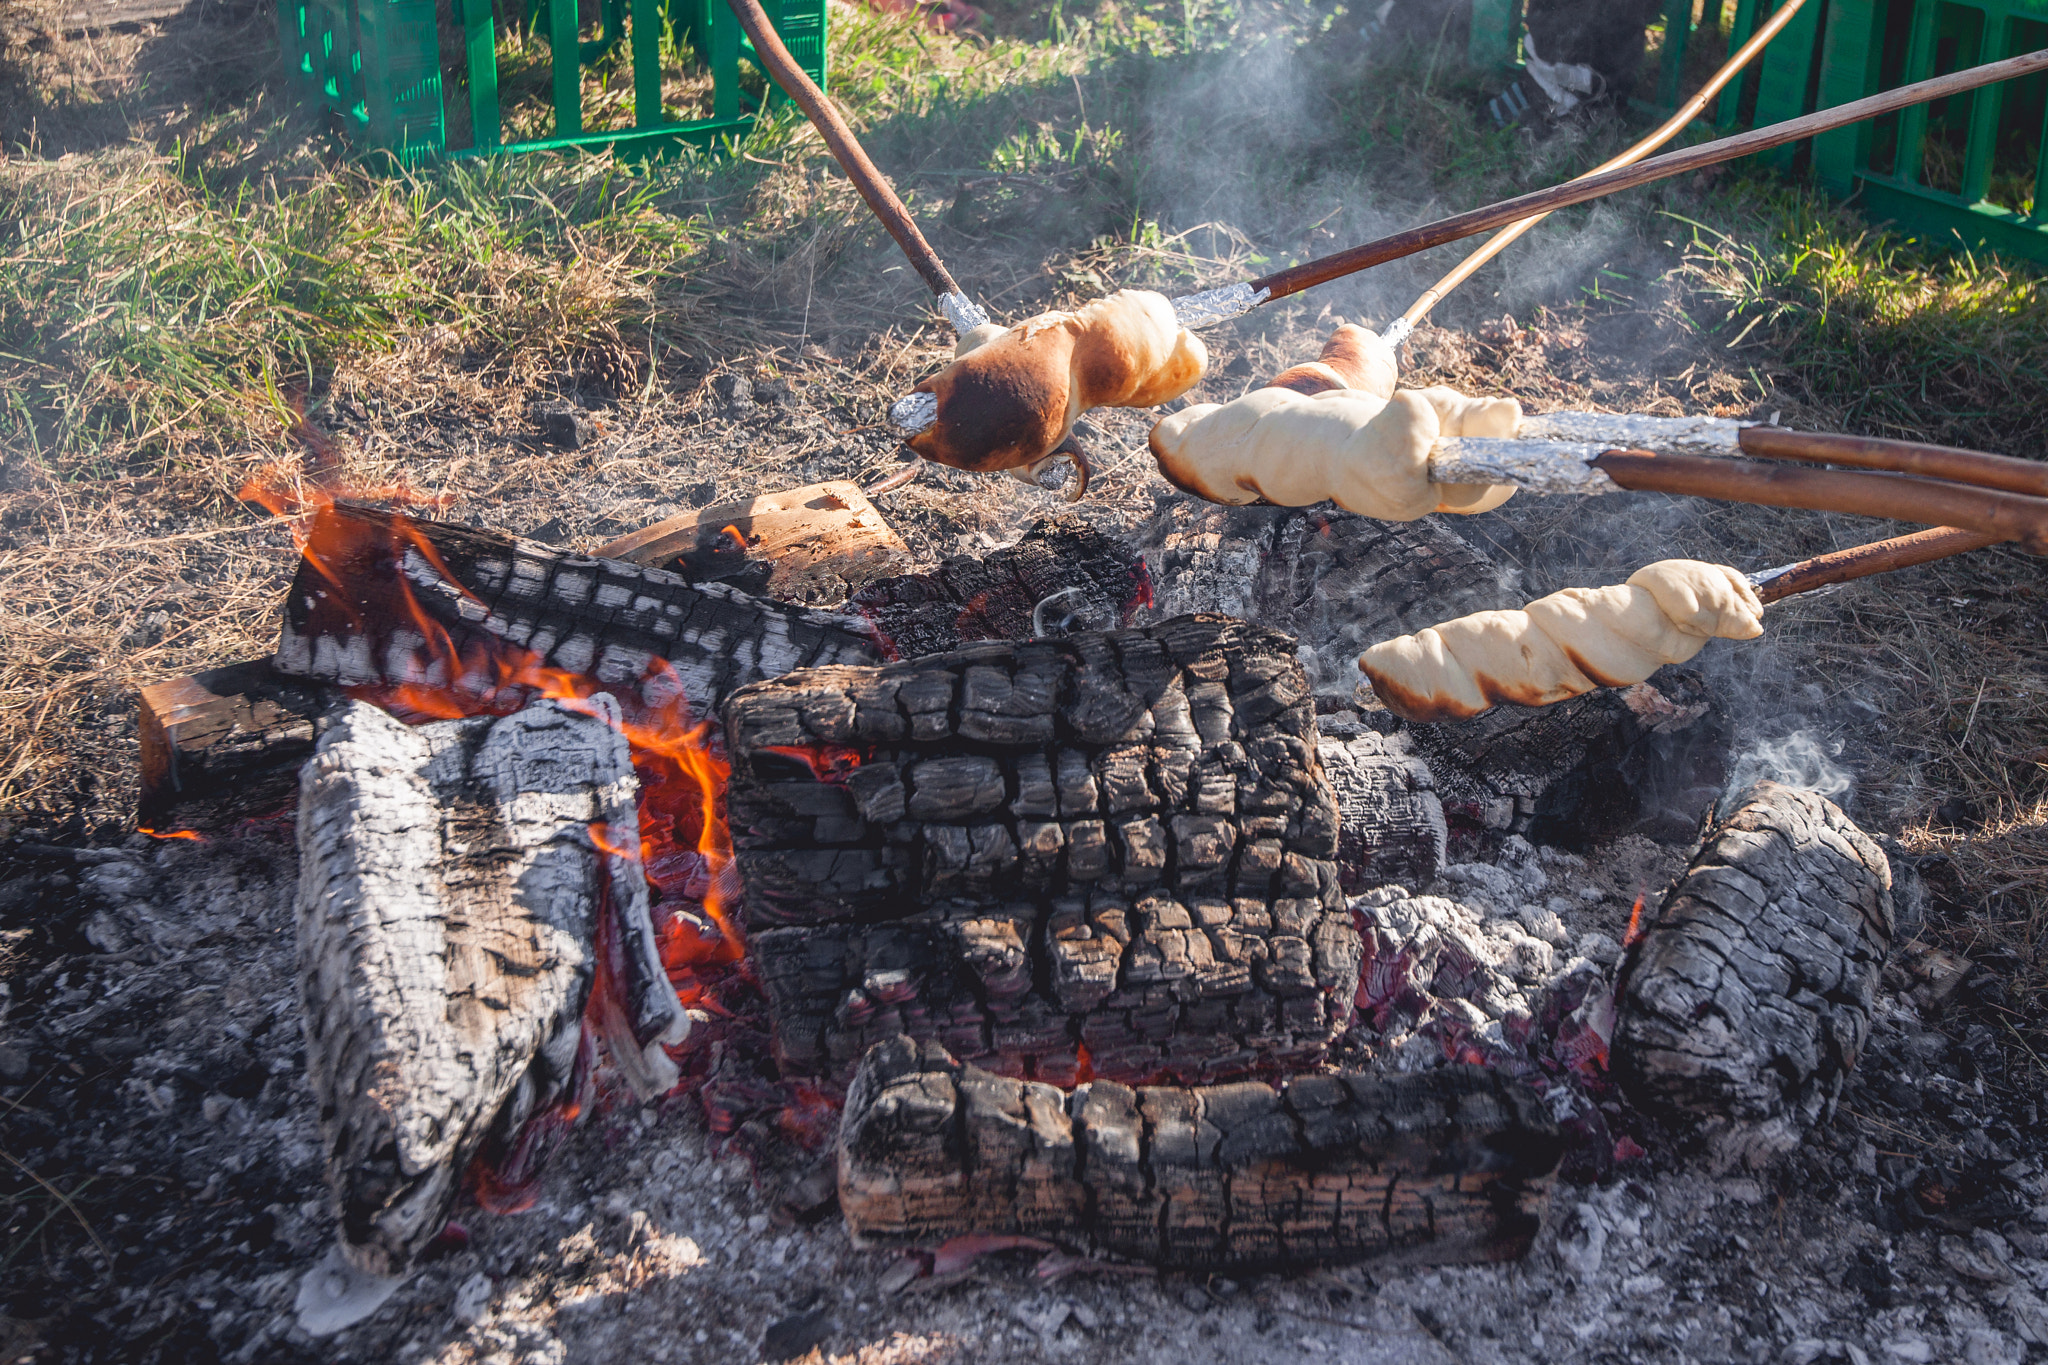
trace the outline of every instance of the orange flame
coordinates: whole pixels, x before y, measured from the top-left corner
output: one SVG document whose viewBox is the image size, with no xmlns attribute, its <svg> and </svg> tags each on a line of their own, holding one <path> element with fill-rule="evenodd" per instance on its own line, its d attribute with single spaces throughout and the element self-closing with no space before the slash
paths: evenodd
<svg viewBox="0 0 2048 1365">
<path fill-rule="evenodd" d="M 1633 946 L 1642 936 L 1641 917 L 1645 902 L 1645 893 L 1640 890 L 1633 904 L 1623 944 L 1624 948 Z"/>
<path fill-rule="evenodd" d="M 196 831 L 185 829 L 161 831 L 147 827 L 138 827 L 138 832 L 155 839 L 170 840 L 183 840 L 206 843 L 206 836 Z"/>
<path fill-rule="evenodd" d="M 733 524 L 727 524 L 722 530 L 722 534 L 730 537 L 739 552 L 743 554 L 747 552 L 750 546 L 747 537 Z"/>
</svg>

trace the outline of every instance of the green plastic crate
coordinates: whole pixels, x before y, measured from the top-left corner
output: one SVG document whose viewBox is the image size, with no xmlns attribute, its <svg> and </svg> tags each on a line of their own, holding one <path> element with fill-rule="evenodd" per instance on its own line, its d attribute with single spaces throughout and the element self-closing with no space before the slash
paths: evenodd
<svg viewBox="0 0 2048 1365">
<path fill-rule="evenodd" d="M 1914 234 L 1934 246 L 1984 247 L 2048 264 L 2048 74 L 2039 74 L 1914 108 L 1814 138 L 1813 169 L 1819 184 L 1837 195 L 1857 195 L 1866 215 Z M 1832 0 L 1817 78 L 1822 106 L 1832 106 L 1897 86 L 2048 47 L 2048 0 Z"/>
<path fill-rule="evenodd" d="M 554 136 L 525 142 L 503 143 L 498 81 L 496 20 L 492 0 L 451 0 L 461 28 L 474 145 L 451 150 L 448 145 L 435 0 L 279 0 L 280 50 L 287 72 L 303 95 L 329 108 L 355 143 L 408 167 L 433 156 L 466 157 L 585 147 L 648 155 L 683 143 L 705 146 L 744 135 L 756 116 L 740 86 L 740 62 L 760 63 L 722 0 L 604 0 L 602 36 L 589 42 L 580 38 L 577 0 L 538 0 L 535 22 L 555 54 L 572 53 L 576 60 L 553 63 Z M 617 44 L 622 26 L 629 31 L 636 115 L 633 128 L 584 132 L 581 103 L 581 68 Z M 669 122 L 661 109 L 660 34 L 667 23 L 687 34 L 714 77 L 712 117 L 688 122 Z M 822 88 L 827 80 L 825 0 L 764 0 L 764 8 L 797 62 Z M 787 100 L 770 82 L 770 107 Z"/>
</svg>

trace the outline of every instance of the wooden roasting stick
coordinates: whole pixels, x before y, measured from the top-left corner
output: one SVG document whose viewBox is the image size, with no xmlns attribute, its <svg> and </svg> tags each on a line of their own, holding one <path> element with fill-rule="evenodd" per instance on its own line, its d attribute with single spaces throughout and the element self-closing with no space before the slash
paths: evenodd
<svg viewBox="0 0 2048 1365">
<path fill-rule="evenodd" d="M 1801 9 L 1807 0 L 1791 0 L 1781 5 L 1769 18 L 1692 97 L 1652 132 L 1622 152 L 1576 179 L 1581 180 L 1636 163 L 1683 131 L 1708 103 L 1761 53 Z M 1548 214 L 1535 214 L 1506 227 L 1423 293 L 1381 336 L 1391 346 L 1397 346 L 1438 302 L 1514 241 L 1538 225 Z"/>
<path fill-rule="evenodd" d="M 790 54 L 758 0 L 727 0 L 766 71 L 816 127 L 852 184 L 935 296 L 941 311 L 959 334 L 989 321 L 988 314 L 965 295 L 924 237 L 886 177 L 869 158 L 842 115 Z"/>
<path fill-rule="evenodd" d="M 1936 100 L 2048 69 L 2048 48 L 1894 89 L 1853 102 L 1555 186 L 1453 216 L 1265 276 L 1240 287 L 1256 299 L 1246 307 L 1284 297 L 1379 264 L 1624 190 L 1756 153 L 1921 103 Z"/>
<path fill-rule="evenodd" d="M 1400 258 L 1630 188 L 1740 158 L 1921 103 L 2048 70 L 2048 49 L 1901 87 L 1837 107 L 1588 176 L 1437 221 L 1252 280 L 1170 300 L 1177 324 L 1195 330 L 1240 316 L 1259 305 Z M 913 393 L 891 407 L 890 421 L 913 436 L 939 420 L 939 405 L 929 393 Z M 962 467 L 983 467 L 969 460 L 952 459 Z"/>
</svg>

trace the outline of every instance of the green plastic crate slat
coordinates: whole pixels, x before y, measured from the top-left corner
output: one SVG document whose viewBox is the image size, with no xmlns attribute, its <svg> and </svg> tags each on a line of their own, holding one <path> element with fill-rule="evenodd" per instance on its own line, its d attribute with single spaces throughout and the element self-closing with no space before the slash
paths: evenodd
<svg viewBox="0 0 2048 1365">
<path fill-rule="evenodd" d="M 739 62 L 753 55 L 723 0 L 604 0 L 601 37 L 582 43 L 577 0 L 547 0 L 536 20 L 551 48 L 549 88 L 555 135 L 506 144 L 503 131 L 493 0 L 452 0 L 462 29 L 473 147 L 448 149 L 435 0 L 278 0 L 279 55 L 291 83 L 339 117 L 352 140 L 410 166 L 431 155 L 466 157 L 548 150 L 609 148 L 637 154 L 676 145 L 713 146 L 745 135 L 753 123 L 740 84 Z M 583 66 L 618 48 L 629 27 L 634 99 L 633 128 L 585 132 L 581 99 Z M 668 123 L 662 107 L 661 28 L 672 25 L 711 69 L 713 92 L 711 118 Z M 827 81 L 827 0 L 767 0 L 771 19 L 800 65 L 822 88 Z M 786 98 L 771 86 L 771 106 Z"/>
<path fill-rule="evenodd" d="M 1945 101 L 1937 112 L 1918 104 L 1899 115 L 1890 170 L 1876 168 L 1877 132 L 1870 122 L 1815 139 L 1814 167 L 1818 181 L 1834 195 L 1856 194 L 1867 217 L 1894 226 L 1933 247 L 1983 247 L 2048 264 L 2048 104 L 2017 148 L 2023 158 L 2031 140 L 2033 194 L 2030 213 L 1987 201 L 2009 110 L 2026 115 L 2018 83 L 2009 82 Z M 1887 55 L 1887 0 L 1830 0 L 1820 79 L 1821 104 L 1836 105 L 1892 86 L 2034 50 L 2048 42 L 2048 0 L 1888 0 L 1899 8 L 1905 50 Z M 1960 169 L 1951 188 L 1929 183 L 1930 150 L 1944 145 L 1953 151 L 1956 132 L 1962 132 Z M 1897 76 L 1889 82 L 1882 77 L 1890 63 Z"/>
</svg>

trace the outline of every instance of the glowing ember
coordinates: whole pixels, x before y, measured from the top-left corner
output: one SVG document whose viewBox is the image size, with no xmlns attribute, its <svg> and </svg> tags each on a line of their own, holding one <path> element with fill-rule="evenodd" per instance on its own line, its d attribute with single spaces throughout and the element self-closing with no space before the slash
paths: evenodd
<svg viewBox="0 0 2048 1365">
<path fill-rule="evenodd" d="M 206 836 L 194 830 L 175 830 L 161 831 L 147 827 L 138 826 L 138 832 L 155 839 L 168 840 L 181 840 L 206 843 Z"/>
</svg>

